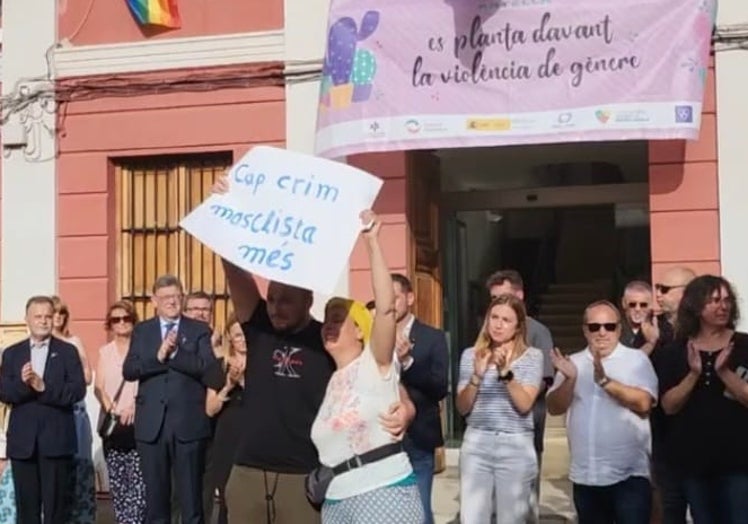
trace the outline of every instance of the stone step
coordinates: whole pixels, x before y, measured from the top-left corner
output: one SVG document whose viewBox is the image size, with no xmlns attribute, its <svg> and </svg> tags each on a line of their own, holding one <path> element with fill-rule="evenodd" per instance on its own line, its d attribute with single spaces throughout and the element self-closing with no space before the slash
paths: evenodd
<svg viewBox="0 0 748 524">
<path fill-rule="evenodd" d="M 554 338 L 561 337 L 577 337 L 582 336 L 582 328 L 580 324 L 557 324 L 547 325 L 551 332 Z"/>
<path fill-rule="evenodd" d="M 588 291 L 603 291 L 609 289 L 611 286 L 611 282 L 602 280 L 604 281 L 575 282 L 571 283 L 553 283 L 548 286 L 548 292 L 565 291 L 575 291 L 579 290 Z"/>
<path fill-rule="evenodd" d="M 544 315 L 573 315 L 580 319 L 587 304 L 582 305 L 581 303 L 570 302 L 558 303 L 553 302 L 551 303 L 545 303 L 540 306 L 540 312 Z"/>
<path fill-rule="evenodd" d="M 586 291 L 582 292 L 545 293 L 540 295 L 539 299 L 540 307 L 551 304 L 568 304 L 575 305 L 579 304 L 583 308 L 591 302 L 605 298 L 607 294 L 601 294 L 597 292 L 589 292 Z"/>
<path fill-rule="evenodd" d="M 587 346 L 586 340 L 581 335 L 577 337 L 553 337 L 554 346 L 558 348 L 563 354 L 567 355 L 575 353 L 581 350 Z"/>
<path fill-rule="evenodd" d="M 565 428 L 547 428 L 545 435 L 541 477 L 548 480 L 567 479 L 570 465 L 570 456 Z"/>
<path fill-rule="evenodd" d="M 582 313 L 576 313 L 572 314 L 564 313 L 548 314 L 544 312 L 542 308 L 538 316 L 535 318 L 547 326 L 556 325 L 574 325 L 581 326 L 582 322 Z"/>
</svg>

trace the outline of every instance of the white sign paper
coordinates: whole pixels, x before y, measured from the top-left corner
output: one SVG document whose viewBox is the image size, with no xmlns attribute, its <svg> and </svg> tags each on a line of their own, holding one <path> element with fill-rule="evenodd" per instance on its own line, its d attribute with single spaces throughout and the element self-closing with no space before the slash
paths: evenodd
<svg viewBox="0 0 748 524">
<path fill-rule="evenodd" d="M 383 183 L 381 179 L 351 166 L 337 162 L 273 147 L 259 146 L 249 151 L 229 172 L 230 190 L 225 195 L 211 195 L 180 222 L 180 226 L 220 256 L 250 272 L 269 279 L 331 295 L 343 271 L 362 227 L 359 215 L 361 211 L 371 208 Z"/>
</svg>

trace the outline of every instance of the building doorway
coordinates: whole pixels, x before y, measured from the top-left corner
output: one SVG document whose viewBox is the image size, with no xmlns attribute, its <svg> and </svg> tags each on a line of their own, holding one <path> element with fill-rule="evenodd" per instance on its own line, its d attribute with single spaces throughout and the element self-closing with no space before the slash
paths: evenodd
<svg viewBox="0 0 748 524">
<path fill-rule="evenodd" d="M 617 301 L 626 282 L 633 279 L 648 280 L 651 269 L 648 197 L 648 159 L 646 142 L 620 142 L 616 143 L 560 144 L 434 151 L 430 156 L 437 159 L 440 176 L 439 227 L 441 234 L 439 272 L 442 284 L 442 309 L 443 327 L 448 334 L 451 356 L 451 393 L 444 412 L 449 445 L 458 445 L 465 423 L 453 407 L 461 352 L 474 343 L 488 301 L 485 280 L 494 270 L 510 268 L 518 270 L 524 278 L 529 313 L 548 325 L 554 337 L 554 343 L 570 353 L 584 347 L 579 318 L 586 303 L 601 298 Z M 413 165 L 412 172 L 417 177 L 418 165 Z M 435 170 L 433 160 L 428 170 Z"/>
</svg>

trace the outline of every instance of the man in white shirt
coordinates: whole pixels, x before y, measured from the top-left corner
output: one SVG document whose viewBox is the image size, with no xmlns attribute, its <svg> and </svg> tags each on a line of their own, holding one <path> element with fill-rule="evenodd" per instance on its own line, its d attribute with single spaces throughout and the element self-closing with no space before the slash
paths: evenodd
<svg viewBox="0 0 748 524">
<path fill-rule="evenodd" d="M 599 301 L 588 306 L 584 312 L 583 331 L 589 347 L 567 358 L 555 348 L 551 356 L 558 372 L 547 396 L 548 412 L 553 415 L 567 414 L 567 431 L 571 454 L 571 465 L 569 477 L 573 484 L 573 497 L 580 524 L 639 524 L 649 522 L 651 507 L 650 464 L 651 435 L 648 415 L 657 400 L 658 383 L 652 364 L 645 353 L 620 345 L 621 314 L 614 305 L 606 301 Z"/>
</svg>

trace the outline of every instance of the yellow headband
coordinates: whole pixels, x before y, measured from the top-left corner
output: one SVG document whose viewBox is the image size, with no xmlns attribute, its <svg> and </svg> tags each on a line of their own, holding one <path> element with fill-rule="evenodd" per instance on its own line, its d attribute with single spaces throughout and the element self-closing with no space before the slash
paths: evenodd
<svg viewBox="0 0 748 524">
<path fill-rule="evenodd" d="M 364 344 L 368 344 L 371 337 L 373 323 L 373 319 L 371 314 L 364 304 L 355 300 L 339 297 L 335 297 L 328 301 L 326 308 L 335 307 L 341 307 L 346 309 L 348 315 L 362 332 L 363 336 Z"/>
</svg>

